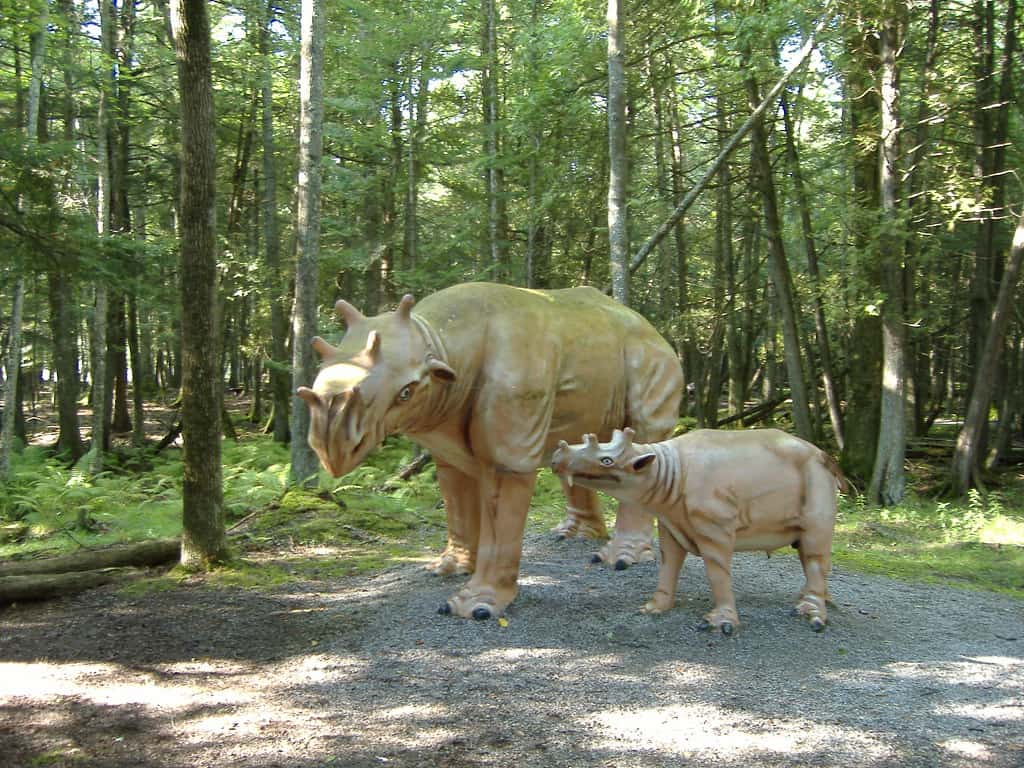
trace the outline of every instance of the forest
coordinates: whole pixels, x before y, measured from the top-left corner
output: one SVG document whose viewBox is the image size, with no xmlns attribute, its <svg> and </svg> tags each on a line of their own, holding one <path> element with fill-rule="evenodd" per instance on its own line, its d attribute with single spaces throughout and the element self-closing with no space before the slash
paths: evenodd
<svg viewBox="0 0 1024 768">
<path fill-rule="evenodd" d="M 1016 0 L 805 2 L 608 2 L 453 0 L 176 3 L 168 0 L 0 0 L 0 295 L 4 383 L 1 517 L 20 521 L 42 465 L 84 487 L 174 444 L 188 415 L 206 414 L 193 437 L 197 456 L 244 423 L 270 456 L 289 444 L 283 488 L 307 477 L 311 459 L 297 386 L 311 383 L 316 363 L 308 344 L 316 333 L 335 341 L 344 331 L 332 307 L 342 297 L 369 316 L 463 281 L 489 281 L 540 289 L 595 285 L 646 316 L 678 352 L 686 381 L 681 427 L 778 424 L 834 453 L 859 490 L 859 507 L 897 507 L 915 487 L 952 500 L 963 517 L 1019 478 L 1024 417 L 1024 328 L 1018 285 L 1024 239 L 1021 168 L 1021 25 Z M 177 6 L 203 6 L 206 64 L 183 55 L 191 29 Z M 204 405 L 189 404 L 189 366 L 201 371 Z M 202 481 L 217 487 L 212 517 L 223 516 L 219 468 Z"/>
</svg>

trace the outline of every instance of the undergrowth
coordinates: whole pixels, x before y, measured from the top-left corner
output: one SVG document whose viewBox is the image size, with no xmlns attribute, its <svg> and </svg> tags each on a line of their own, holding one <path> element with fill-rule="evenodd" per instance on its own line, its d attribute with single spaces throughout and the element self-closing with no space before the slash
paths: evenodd
<svg viewBox="0 0 1024 768">
<path fill-rule="evenodd" d="M 263 436 L 246 436 L 238 442 L 226 441 L 223 448 L 225 518 L 236 559 L 202 579 L 207 583 L 245 587 L 265 587 L 300 579 L 326 579 L 414 560 L 427 563 L 446 542 L 446 521 L 432 464 L 406 481 L 396 475 L 414 457 L 414 444 L 402 438 L 390 439 L 356 470 L 339 480 L 322 473 L 317 492 L 288 487 L 288 449 Z M 841 497 L 833 552 L 835 562 L 848 568 L 906 579 L 993 590 L 1024 597 L 1024 477 L 985 495 L 975 492 L 962 502 L 934 500 L 923 493 L 911 493 L 897 508 L 873 508 L 860 497 Z M 109 462 L 107 472 L 90 478 L 83 466 L 66 468 L 32 446 L 14 457 L 12 479 L 0 487 L 0 559 L 59 554 L 85 547 L 177 536 L 181 530 L 181 454 L 126 453 Z M 539 474 L 528 523 L 530 532 L 545 532 L 562 520 L 564 501 L 558 480 L 546 469 Z M 129 589 L 161 589 L 187 576 L 173 569 L 167 576 Z M 610 531 L 614 524 L 614 501 L 602 498 Z"/>
</svg>

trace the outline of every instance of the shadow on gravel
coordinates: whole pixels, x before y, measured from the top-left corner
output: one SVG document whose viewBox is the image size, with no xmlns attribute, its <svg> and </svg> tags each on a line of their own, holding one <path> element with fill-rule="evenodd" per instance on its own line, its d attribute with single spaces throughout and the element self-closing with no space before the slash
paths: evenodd
<svg viewBox="0 0 1024 768">
<path fill-rule="evenodd" d="M 836 572 L 831 582 L 835 603 L 827 631 L 817 635 L 787 612 L 801 579 L 795 557 L 738 557 L 734 570 L 742 628 L 731 640 L 694 629 L 710 603 L 700 561 L 688 562 L 680 586 L 688 600 L 668 615 L 653 617 L 636 612 L 656 582 L 654 563 L 619 572 L 586 565 L 591 545 L 530 536 L 524 557 L 521 592 L 504 625 L 436 616 L 436 608 L 462 580 L 433 578 L 412 565 L 349 581 L 302 585 L 307 591 L 264 593 L 183 588 L 138 599 L 102 592 L 0 613 L 0 753 L 3 765 L 176 766 L 581 766 L 1006 766 L 1024 764 L 1024 605 L 1008 598 Z"/>
</svg>

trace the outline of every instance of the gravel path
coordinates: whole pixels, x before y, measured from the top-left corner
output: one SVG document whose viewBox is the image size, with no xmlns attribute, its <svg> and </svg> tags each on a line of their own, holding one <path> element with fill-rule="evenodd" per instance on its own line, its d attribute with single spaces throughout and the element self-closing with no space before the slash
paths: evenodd
<svg viewBox="0 0 1024 768">
<path fill-rule="evenodd" d="M 47 604 L 20 606 L 0 612 L 0 766 L 491 766 L 538 768 L 542 766 L 901 766 L 1024 766 L 1024 602 L 996 595 L 909 584 L 835 569 L 829 627 L 819 635 L 787 613 L 802 579 L 795 556 L 738 555 L 733 569 L 742 627 L 732 639 L 695 630 L 710 601 L 701 561 L 689 558 L 680 585 L 688 600 L 666 616 L 644 616 L 637 610 L 655 586 L 656 565 L 647 563 L 620 573 L 587 564 L 594 544 L 529 535 L 524 553 L 520 593 L 504 625 L 439 617 L 435 610 L 461 581 L 428 576 L 417 563 L 342 582 L 306 584 L 275 592 L 215 591 L 188 585 L 134 599 L 103 589 Z"/>
</svg>

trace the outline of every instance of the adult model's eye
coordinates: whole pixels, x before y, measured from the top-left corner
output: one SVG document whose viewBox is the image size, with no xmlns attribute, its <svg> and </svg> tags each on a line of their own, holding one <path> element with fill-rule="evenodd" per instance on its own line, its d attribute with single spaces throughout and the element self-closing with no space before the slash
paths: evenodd
<svg viewBox="0 0 1024 768">
<path fill-rule="evenodd" d="M 407 385 L 398 393 L 397 399 L 399 402 L 403 402 L 409 400 L 412 394 L 412 387 Z"/>
<path fill-rule="evenodd" d="M 599 462 L 604 466 L 614 466 L 614 460 L 610 457 L 602 457 Z"/>
</svg>

